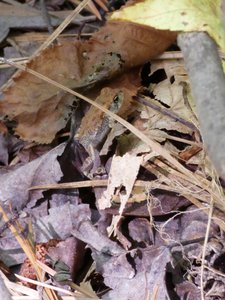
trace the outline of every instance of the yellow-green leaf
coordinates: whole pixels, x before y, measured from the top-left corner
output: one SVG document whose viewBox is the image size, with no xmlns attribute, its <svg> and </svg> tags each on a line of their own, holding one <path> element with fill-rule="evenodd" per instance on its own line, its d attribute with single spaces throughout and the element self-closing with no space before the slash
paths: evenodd
<svg viewBox="0 0 225 300">
<path fill-rule="evenodd" d="M 110 20 L 120 20 L 133 22 L 144 25 L 150 26 L 159 29 L 183 32 L 192 31 L 207 31 L 211 37 L 215 40 L 222 50 L 225 50 L 225 36 L 222 19 L 221 0 L 168 0 L 147 0 L 143 1 L 139 1 L 135 4 L 130 6 L 126 6 L 120 10 L 113 13 Z"/>
</svg>

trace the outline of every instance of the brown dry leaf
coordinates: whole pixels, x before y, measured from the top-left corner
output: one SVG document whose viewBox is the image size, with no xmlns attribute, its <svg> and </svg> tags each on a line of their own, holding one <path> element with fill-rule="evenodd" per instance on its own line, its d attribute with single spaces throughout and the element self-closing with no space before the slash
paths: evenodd
<svg viewBox="0 0 225 300">
<path fill-rule="evenodd" d="M 192 103 L 189 102 L 191 97 L 190 93 L 186 95 L 184 89 L 184 83 L 187 87 L 189 83 L 183 64 L 181 64 L 179 60 L 174 60 L 170 61 L 162 61 L 154 62 L 151 67 L 151 72 L 149 76 L 156 76 L 157 72 L 161 71 L 165 71 L 166 78 L 156 84 L 151 84 L 149 88 L 154 97 L 156 103 L 160 104 L 161 102 L 161 107 L 167 107 L 174 113 L 181 118 L 187 121 L 192 122 L 198 129 L 198 123 L 194 112 L 193 111 Z M 146 107 L 142 114 L 142 118 L 146 120 L 145 126 L 150 135 L 155 139 L 159 141 L 164 141 L 166 137 L 164 135 L 161 129 L 171 130 L 175 130 L 182 133 L 188 134 L 192 134 L 193 130 L 185 125 L 170 117 L 150 108 Z M 184 98 L 184 94 L 185 95 L 186 99 Z"/>
<path fill-rule="evenodd" d="M 151 58 L 164 51 L 175 38 L 176 35 L 166 31 L 159 31 L 150 28 L 129 23 L 114 22 L 110 22 L 101 29 L 88 41 L 83 42 L 79 41 L 63 43 L 45 50 L 37 57 L 32 60 L 27 66 L 32 69 L 72 89 L 90 87 L 101 80 L 108 79 L 129 68 L 142 64 Z M 3 91 L 3 95 L 0 104 L 0 114 L 18 122 L 16 133 L 25 140 L 32 140 L 42 143 L 48 143 L 52 141 L 56 133 L 64 127 L 69 117 L 70 107 L 74 100 L 73 96 L 62 93 L 59 88 L 49 84 L 38 78 L 25 72 L 17 72 L 13 79 L 8 82 Z"/>
<path fill-rule="evenodd" d="M 149 75 L 149 81 L 152 82 L 148 88 L 152 98 L 145 97 L 150 106 L 144 105 L 140 106 L 140 118 L 137 118 L 133 124 L 137 128 L 150 138 L 159 142 L 164 142 L 165 148 L 175 155 L 177 155 L 180 151 L 170 143 L 170 139 L 173 140 L 174 136 L 166 132 L 175 131 L 179 134 L 187 134 L 192 137 L 194 129 L 198 130 L 199 126 L 195 113 L 195 106 L 193 102 L 190 90 L 188 78 L 185 70 L 180 60 L 159 60 L 151 62 L 151 71 Z M 149 151 L 148 148 L 142 141 L 132 134 L 119 137 L 119 148 L 122 153 L 126 151 L 137 154 Z M 170 112 L 175 117 L 173 118 L 165 113 Z M 158 108 L 158 110 L 151 107 L 151 105 Z M 188 142 L 188 140 L 183 139 L 183 142 Z M 189 128 L 185 123 L 190 124 Z"/>
<path fill-rule="evenodd" d="M 120 205 L 119 213 L 122 214 L 126 204 L 131 194 L 133 187 L 135 181 L 141 164 L 143 160 L 141 156 L 138 157 L 127 153 L 123 157 L 118 156 L 114 156 L 112 162 L 109 177 L 109 182 L 108 186 L 106 190 L 98 201 L 99 209 L 104 209 L 110 207 L 114 196 L 118 196 L 119 194 L 121 204 Z"/>
</svg>

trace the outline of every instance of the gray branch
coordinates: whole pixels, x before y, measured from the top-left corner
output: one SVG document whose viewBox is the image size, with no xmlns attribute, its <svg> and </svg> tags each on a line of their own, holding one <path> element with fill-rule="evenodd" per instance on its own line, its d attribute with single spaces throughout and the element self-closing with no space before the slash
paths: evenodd
<svg viewBox="0 0 225 300">
<path fill-rule="evenodd" d="M 200 32 L 195 32 L 193 33 L 183 33 L 179 35 L 178 42 L 183 54 L 185 63 L 190 80 L 192 92 L 196 105 L 204 144 L 209 155 L 219 175 L 225 180 L 225 78 L 218 52 L 216 44 L 206 33 Z"/>
</svg>

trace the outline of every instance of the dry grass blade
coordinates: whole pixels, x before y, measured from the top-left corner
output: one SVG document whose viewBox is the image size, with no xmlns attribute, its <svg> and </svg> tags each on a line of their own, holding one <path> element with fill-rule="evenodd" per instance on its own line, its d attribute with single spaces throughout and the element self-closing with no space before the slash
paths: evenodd
<svg viewBox="0 0 225 300">
<path fill-rule="evenodd" d="M 55 184 L 51 184 L 36 186 L 29 188 L 29 191 L 41 189 L 42 190 L 47 189 L 51 190 L 52 189 L 73 189 L 91 187 L 103 187 L 108 185 L 108 181 L 107 179 L 103 180 L 91 180 L 83 181 L 71 182 Z M 167 191 L 178 193 L 179 193 L 183 192 L 177 188 L 160 182 L 156 180 L 157 181 L 150 181 L 152 182 L 146 181 L 136 180 L 134 184 L 134 187 L 143 187 L 143 189 L 153 190 L 154 189 L 161 189 Z M 199 196 L 200 200 L 202 200 L 202 196 Z"/>
<path fill-rule="evenodd" d="M 220 209 L 225 212 L 225 202 L 223 201 L 224 197 L 222 190 L 218 189 L 217 190 L 219 191 L 215 192 L 216 191 L 211 189 L 211 182 L 207 179 L 203 177 L 198 174 L 194 174 L 196 181 L 187 180 L 186 175 L 174 169 L 170 169 L 169 175 L 165 176 L 163 174 L 163 172 L 161 172 L 164 177 L 164 179 L 166 183 L 169 179 L 169 181 L 168 185 L 173 185 L 174 187 L 174 181 L 176 186 L 178 182 L 187 181 L 191 184 L 190 187 L 195 185 L 200 187 L 198 188 L 208 191 L 209 195 L 213 197 L 216 204 L 220 205 Z M 155 159 L 155 164 L 157 164 L 157 167 L 161 168 L 163 170 L 167 170 L 168 168 L 168 164 L 158 159 Z M 183 187 L 185 191 L 185 187 L 183 186 Z M 181 184 L 182 187 L 182 182 Z"/>
<path fill-rule="evenodd" d="M 29 58 L 27 57 L 24 57 L 20 58 L 14 58 L 11 60 L 20 64 L 23 64 L 28 62 Z M 4 63 L 0 63 L 0 69 L 7 68 L 9 68 L 9 65 Z"/>
<path fill-rule="evenodd" d="M 208 215 L 210 209 L 205 205 L 210 203 L 210 194 L 201 193 L 200 189 L 193 190 L 194 186 L 192 187 L 185 187 L 181 185 L 177 185 L 176 179 L 170 178 L 172 179 L 167 178 L 167 184 L 162 183 L 161 184 L 159 180 L 151 182 L 146 181 L 136 180 L 134 187 L 143 187 L 143 189 L 147 189 L 150 191 L 153 189 L 160 189 L 166 191 L 174 192 L 184 197 L 201 210 Z M 71 182 L 65 183 L 44 185 L 40 186 L 33 186 L 28 190 L 43 189 L 72 189 L 88 187 L 98 187 L 107 186 L 109 180 L 91 180 L 89 181 Z M 217 224 L 225 233 L 225 225 L 224 223 L 216 211 L 215 210 L 212 217 L 215 224 Z M 147 199 L 143 199 L 139 201 L 144 201 Z M 116 199 L 113 200 L 116 201 Z"/>
<path fill-rule="evenodd" d="M 86 8 L 85 9 L 91 13 L 92 13 L 100 20 L 102 20 L 101 16 L 98 10 L 92 0 L 90 0 Z M 80 1 L 78 0 L 68 0 L 72 3 L 76 5 L 79 5 L 80 3 Z"/>
<path fill-rule="evenodd" d="M 202 300 L 204 300 L 205 299 L 204 294 L 204 282 L 203 278 L 205 265 L 205 261 L 207 245 L 209 237 L 210 228 L 212 219 L 213 211 L 214 207 L 213 206 L 213 197 L 211 200 L 208 216 L 208 221 L 207 226 L 204 243 L 202 253 L 200 278 L 200 284 L 201 296 Z"/>
<path fill-rule="evenodd" d="M 69 291 L 62 288 L 61 288 L 54 286 L 41 282 L 27 278 L 17 274 L 15 274 L 16 277 L 21 280 L 26 282 L 31 283 L 35 285 L 40 286 L 46 288 L 48 288 L 50 290 L 58 291 L 68 295 L 75 296 L 75 293 Z"/>
<path fill-rule="evenodd" d="M 42 276 L 42 270 L 37 266 L 36 261 L 36 257 L 32 247 L 29 242 L 28 240 L 27 240 L 21 235 L 20 234 L 14 225 L 10 224 L 10 221 L 8 217 L 2 207 L 0 205 L 0 213 L 2 214 L 3 220 L 9 224 L 8 226 L 11 231 L 17 240 L 23 250 L 30 261 L 32 265 L 32 266 L 36 272 L 38 279 L 41 280 Z M 48 299 L 53 300 L 59 299 L 58 298 L 54 292 L 54 291 L 47 289 L 45 289 Z"/>
<path fill-rule="evenodd" d="M 87 180 L 89 181 L 84 181 L 72 182 L 56 184 L 51 184 L 38 186 L 34 186 L 29 189 L 29 190 L 46 189 L 72 189 L 90 187 L 98 187 L 107 186 L 108 182 L 108 180 Z"/>
<path fill-rule="evenodd" d="M 194 192 L 192 188 L 188 191 L 187 187 L 186 190 L 183 186 L 179 186 L 171 181 L 168 181 L 167 184 L 161 183 L 157 180 L 158 181 L 151 181 L 153 182 L 146 181 L 136 180 L 134 187 L 141 187 L 145 190 L 147 189 L 150 191 L 156 189 L 160 189 L 166 191 L 173 192 L 181 195 L 185 197 L 191 202 L 195 205 L 199 207 L 200 203 L 202 209 L 202 205 L 201 202 L 207 203 L 207 199 L 205 195 L 200 195 L 199 190 L 195 191 Z M 63 183 L 55 184 L 51 184 L 38 186 L 34 186 L 29 189 L 30 191 L 39 189 L 43 190 L 47 189 L 51 190 L 52 189 L 73 189 L 89 187 L 100 187 L 107 186 L 108 184 L 108 180 L 92 180 L 88 181 L 83 181 Z M 194 195 L 195 197 L 192 196 Z"/>
<path fill-rule="evenodd" d="M 17 283 L 11 282 L 0 270 L 0 275 L 3 279 L 6 286 L 11 293 L 12 295 L 11 299 L 15 300 L 39 300 L 40 298 L 39 292 L 35 290 Z M 61 295 L 60 299 L 65 300 L 69 300 L 84 299 L 80 294 L 74 293 L 73 293 L 62 288 L 58 288 L 59 291 L 65 295 Z M 18 278 L 22 279 L 26 279 L 25 277 L 19 276 L 15 274 Z M 34 281 L 35 285 L 39 285 L 39 281 Z M 49 288 L 52 289 L 52 286 L 48 285 Z M 85 297 L 85 299 L 92 299 L 94 298 L 89 298 Z"/>
<path fill-rule="evenodd" d="M 19 294 L 20 295 L 22 294 L 33 298 L 36 299 L 38 299 L 38 291 L 35 290 L 17 283 L 12 282 L 0 271 L 1 274 L 0 274 L 4 281 L 6 286 L 11 292 L 12 294 L 17 295 Z"/>
<path fill-rule="evenodd" d="M 157 285 L 154 289 L 152 297 L 152 300 L 157 300 L 157 298 L 159 286 Z"/>
<path fill-rule="evenodd" d="M 95 0 L 96 3 L 106 12 L 108 12 L 108 9 L 104 2 L 100 0 Z"/>
<path fill-rule="evenodd" d="M 13 36 L 9 39 L 8 37 L 7 41 L 9 41 L 9 44 L 12 40 L 14 43 L 23 43 L 28 41 L 29 39 L 29 42 L 44 42 L 49 36 L 49 34 L 44 32 L 38 32 L 40 33 L 34 32 L 36 33 L 30 32 L 26 33 Z M 92 33 L 61 33 L 59 37 L 62 39 L 66 38 L 82 36 L 83 37 L 91 37 L 92 35 Z M 87 21 L 94 21 L 95 19 L 95 17 L 83 17 L 84 23 L 87 19 Z"/>
<path fill-rule="evenodd" d="M 67 16 L 67 17 L 57 28 L 49 37 L 39 48 L 34 54 L 32 57 L 36 56 L 39 52 L 47 48 L 59 35 L 68 25 L 78 14 L 88 3 L 91 0 L 83 0 L 72 12 L 71 14 Z"/>
<path fill-rule="evenodd" d="M 95 16 L 100 20 L 102 20 L 102 18 L 98 10 L 93 2 L 94 1 L 89 0 L 91 1 L 88 3 L 88 5 L 90 8 L 90 9 Z"/>
<path fill-rule="evenodd" d="M 91 0 L 90 1 L 88 5 L 89 9 L 88 10 L 94 14 L 99 20 L 102 20 L 102 18 L 100 14 L 93 1 Z M 108 9 L 106 5 L 104 5 L 108 3 L 107 2 L 106 0 L 106 3 L 105 3 L 101 0 L 95 0 L 96 3 L 106 12 L 108 12 Z M 79 0 L 68 0 L 72 3 L 76 5 L 79 5 Z"/>
</svg>

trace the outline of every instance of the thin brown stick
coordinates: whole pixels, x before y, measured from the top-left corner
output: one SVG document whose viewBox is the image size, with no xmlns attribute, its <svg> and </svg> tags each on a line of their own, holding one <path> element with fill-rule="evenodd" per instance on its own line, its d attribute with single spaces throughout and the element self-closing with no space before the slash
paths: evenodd
<svg viewBox="0 0 225 300">
<path fill-rule="evenodd" d="M 165 60 L 181 59 L 183 60 L 183 55 L 181 51 L 165 51 L 164 53 L 160 55 L 153 59 L 156 60 L 162 60 L 167 59 Z M 223 59 L 225 59 L 225 53 L 219 50 L 218 50 L 220 58 Z"/>
<path fill-rule="evenodd" d="M 105 179 L 101 180 L 91 180 L 83 181 L 71 182 L 55 184 L 50 184 L 30 187 L 29 190 L 46 189 L 73 189 L 77 188 L 96 187 L 103 187 L 108 185 L 108 179 Z M 171 192 L 171 188 L 164 184 L 157 182 L 153 181 L 153 182 L 137 180 L 133 186 L 146 187 L 153 189 L 164 189 L 168 190 L 168 188 Z"/>
<path fill-rule="evenodd" d="M 144 190 L 148 189 L 149 190 L 159 189 L 176 193 L 181 195 L 185 197 L 189 197 L 188 200 L 194 204 L 196 204 L 196 202 L 201 203 L 200 201 L 208 203 L 205 195 L 202 195 L 197 192 L 193 192 L 193 190 L 190 190 L 189 195 L 187 189 L 185 192 L 183 187 L 181 185 L 180 187 L 175 184 L 170 184 L 169 185 L 170 181 L 168 181 L 168 184 L 161 183 L 157 180 L 158 181 L 150 181 L 152 182 L 146 181 L 136 180 L 134 184 L 134 187 L 143 187 Z M 85 181 L 71 182 L 55 184 L 49 184 L 37 186 L 32 186 L 34 187 L 29 188 L 29 191 L 40 189 L 41 190 L 50 189 L 48 190 L 61 189 L 74 189 L 90 187 L 105 187 L 109 184 L 107 179 L 103 180 L 93 180 Z M 195 202 L 193 203 L 192 198 Z M 190 199 L 191 195 L 192 197 L 190 201 Z M 192 196 L 194 195 L 195 197 Z"/>
</svg>

